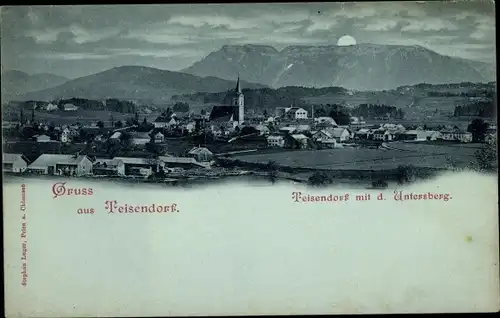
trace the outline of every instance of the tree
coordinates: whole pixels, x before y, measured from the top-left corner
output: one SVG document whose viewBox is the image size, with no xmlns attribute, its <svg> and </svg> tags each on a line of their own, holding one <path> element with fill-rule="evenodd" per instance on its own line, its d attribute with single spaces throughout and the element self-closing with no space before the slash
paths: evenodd
<svg viewBox="0 0 500 318">
<path fill-rule="evenodd" d="M 178 102 L 174 104 L 173 108 L 173 112 L 188 112 L 190 108 L 189 104 L 185 102 Z"/>
<path fill-rule="evenodd" d="M 130 134 L 126 132 L 124 132 L 119 136 L 120 141 L 125 148 L 128 148 L 131 144 L 131 139 L 132 139 Z"/>
<path fill-rule="evenodd" d="M 101 128 L 100 129 L 104 128 L 104 124 L 103 121 L 98 121 L 97 123 L 97 127 Z"/>
<path fill-rule="evenodd" d="M 396 177 L 399 184 L 404 184 L 413 182 L 416 178 L 416 169 L 414 166 L 410 165 L 401 165 L 397 167 L 396 172 Z"/>
<path fill-rule="evenodd" d="M 270 160 L 266 166 L 266 168 L 268 172 L 268 177 L 272 184 L 273 182 L 273 184 L 277 181 L 278 177 L 278 167 L 275 161 L 271 160 Z"/>
<path fill-rule="evenodd" d="M 308 181 L 310 185 L 315 186 L 324 186 L 333 183 L 333 180 L 330 175 L 329 176 L 326 172 L 322 172 L 318 171 L 316 172 L 315 172 L 309 177 Z"/>
<path fill-rule="evenodd" d="M 487 131 L 489 124 L 485 122 L 481 119 L 474 119 L 468 127 L 468 132 L 472 132 L 472 136 L 473 142 L 484 142 Z"/>
<path fill-rule="evenodd" d="M 484 144 L 483 144 L 481 148 L 474 153 L 475 161 L 473 167 L 474 170 L 482 172 L 488 172 L 497 171 L 498 167 L 497 153 L 496 146 L 496 138 L 491 138 Z"/>
</svg>

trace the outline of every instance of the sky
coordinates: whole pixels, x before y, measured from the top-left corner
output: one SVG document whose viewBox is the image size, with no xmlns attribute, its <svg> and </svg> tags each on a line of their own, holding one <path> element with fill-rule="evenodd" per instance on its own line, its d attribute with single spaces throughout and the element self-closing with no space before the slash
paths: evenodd
<svg viewBox="0 0 500 318">
<path fill-rule="evenodd" d="M 444 2 L 439 1 L 331 3 L 296 3 L 182 4 L 82 6 L 18 6 L 1 8 L 2 70 L 15 69 L 30 73 L 51 73 L 71 78 L 88 75 L 121 65 L 140 65 L 175 71 L 185 68 L 225 45 L 259 44 L 272 46 L 280 50 L 289 45 L 336 45 L 339 38 L 345 35 L 353 36 L 358 43 L 410 45 L 420 45 L 445 55 L 494 63 L 495 57 L 495 13 L 493 1 L 472 1 Z"/>
</svg>

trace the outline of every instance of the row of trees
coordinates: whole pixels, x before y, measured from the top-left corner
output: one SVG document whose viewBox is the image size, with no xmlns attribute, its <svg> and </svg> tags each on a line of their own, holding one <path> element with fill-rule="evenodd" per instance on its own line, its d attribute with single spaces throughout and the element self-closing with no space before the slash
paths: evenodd
<svg viewBox="0 0 500 318">
<path fill-rule="evenodd" d="M 484 89 L 482 90 L 476 90 L 464 92 L 460 92 L 440 91 L 432 91 L 427 93 L 427 96 L 432 97 L 478 97 L 493 98 L 495 93 L 493 91 Z"/>
<path fill-rule="evenodd" d="M 467 105 L 460 106 L 456 106 L 454 110 L 454 117 L 465 116 L 474 116 L 490 118 L 494 117 L 496 114 L 496 104 L 492 99 L 487 101 L 478 101 L 470 103 Z"/>
</svg>

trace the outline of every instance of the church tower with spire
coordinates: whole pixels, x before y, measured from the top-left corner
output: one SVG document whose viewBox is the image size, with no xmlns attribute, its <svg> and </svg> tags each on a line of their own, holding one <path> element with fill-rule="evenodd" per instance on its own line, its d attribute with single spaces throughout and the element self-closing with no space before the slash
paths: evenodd
<svg viewBox="0 0 500 318">
<path fill-rule="evenodd" d="M 232 106 L 237 107 L 238 107 L 238 120 L 239 124 L 243 123 L 244 119 L 244 96 L 242 92 L 240 82 L 240 78 L 238 74 L 238 77 L 237 82 L 232 101 Z"/>
</svg>

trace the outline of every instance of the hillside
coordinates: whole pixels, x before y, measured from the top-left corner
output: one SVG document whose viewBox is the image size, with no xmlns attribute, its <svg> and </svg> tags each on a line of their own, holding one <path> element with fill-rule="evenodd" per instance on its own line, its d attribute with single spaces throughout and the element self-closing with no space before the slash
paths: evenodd
<svg viewBox="0 0 500 318">
<path fill-rule="evenodd" d="M 486 82 L 495 80 L 495 68 L 489 64 L 444 56 L 425 48 L 417 46 L 380 45 L 370 44 L 360 44 L 349 46 L 289 46 L 280 51 L 270 46 L 252 45 L 226 45 L 182 71 L 200 76 L 215 76 L 228 79 L 234 76 L 235 72 L 239 72 L 242 78 L 248 81 L 261 83 L 273 87 L 295 86 L 318 87 L 340 86 L 350 89 L 367 91 L 393 89 L 402 85 L 414 85 L 420 83 L 441 84 L 461 82 Z"/>
<path fill-rule="evenodd" d="M 214 77 L 201 77 L 184 73 L 167 71 L 143 66 L 122 66 L 88 76 L 75 79 L 53 88 L 27 93 L 20 96 L 19 100 L 48 100 L 77 97 L 98 100 L 109 98 L 114 98 L 127 100 L 160 102 L 169 100 L 172 94 L 182 94 L 198 92 L 215 92 L 226 91 L 235 87 L 236 79 L 234 75 L 232 79 L 226 80 Z M 252 88 L 261 88 L 265 85 L 248 83 L 243 81 L 242 86 Z"/>
<path fill-rule="evenodd" d="M 3 71 L 1 75 L 1 84 L 2 100 L 9 99 L 15 99 L 19 94 L 23 94 L 27 92 L 42 90 L 60 85 L 69 80 L 64 77 L 47 73 L 43 73 L 30 75 L 24 72 L 13 70 Z"/>
<path fill-rule="evenodd" d="M 494 99 L 496 88 L 496 82 L 491 82 L 486 84 L 468 83 L 442 84 L 437 85 L 427 84 L 422 84 L 407 86 L 401 86 L 394 90 L 357 92 L 338 87 L 318 88 L 294 87 L 283 87 L 276 89 L 267 88 L 261 89 L 244 89 L 245 103 L 245 109 L 250 112 L 255 112 L 259 113 L 266 109 L 268 113 L 273 112 L 276 107 L 300 106 L 310 111 L 312 105 L 320 105 L 337 104 L 352 108 L 362 104 L 387 105 L 403 109 L 407 117 L 415 120 L 432 118 L 437 116 L 445 117 L 452 115 L 456 106 L 466 105 L 475 100 L 483 100 L 490 101 Z M 178 96 L 173 96 L 173 99 L 193 103 L 204 103 L 206 109 L 210 109 L 211 104 L 222 103 L 225 93 L 197 93 Z"/>
</svg>

